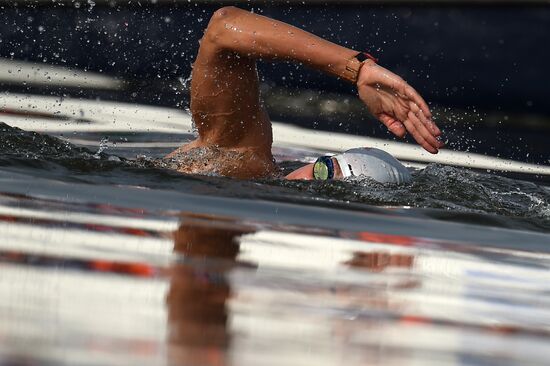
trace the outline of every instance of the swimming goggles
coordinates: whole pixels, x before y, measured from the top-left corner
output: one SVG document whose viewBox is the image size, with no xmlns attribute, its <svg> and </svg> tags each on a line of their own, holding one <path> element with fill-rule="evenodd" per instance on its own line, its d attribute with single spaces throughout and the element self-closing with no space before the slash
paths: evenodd
<svg viewBox="0 0 550 366">
<path fill-rule="evenodd" d="M 332 158 L 328 156 L 321 156 L 315 161 L 313 168 L 313 176 L 315 180 L 326 180 L 334 178 L 334 164 Z"/>
</svg>

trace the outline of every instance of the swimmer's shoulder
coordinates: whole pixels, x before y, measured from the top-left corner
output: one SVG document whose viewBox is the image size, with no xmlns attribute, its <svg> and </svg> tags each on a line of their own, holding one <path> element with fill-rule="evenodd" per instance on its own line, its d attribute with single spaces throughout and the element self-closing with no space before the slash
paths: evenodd
<svg viewBox="0 0 550 366">
<path fill-rule="evenodd" d="M 167 155 L 162 159 L 163 165 L 167 168 L 186 174 L 213 175 L 229 177 L 241 179 L 251 179 L 272 178 L 280 176 L 280 170 L 275 163 L 271 154 L 267 154 L 263 151 L 252 148 L 241 148 L 237 149 L 225 148 L 215 146 L 201 145 L 191 143 L 181 147 Z"/>
</svg>

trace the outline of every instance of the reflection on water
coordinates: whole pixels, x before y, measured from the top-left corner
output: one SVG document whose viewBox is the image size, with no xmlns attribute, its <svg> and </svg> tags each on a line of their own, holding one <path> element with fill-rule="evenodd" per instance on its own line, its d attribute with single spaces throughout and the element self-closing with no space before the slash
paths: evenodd
<svg viewBox="0 0 550 366">
<path fill-rule="evenodd" d="M 225 305 L 231 294 L 231 290 L 227 275 L 234 265 L 238 249 L 237 238 L 246 232 L 242 229 L 231 227 L 229 222 L 225 227 L 213 227 L 206 222 L 189 222 L 185 220 L 175 233 L 174 240 L 174 252 L 192 261 L 193 265 L 174 264 L 169 271 L 170 285 L 167 298 L 169 355 L 170 364 L 209 365 L 227 365 L 227 351 L 230 345 L 230 336 L 228 332 L 228 313 Z"/>
<path fill-rule="evenodd" d="M 545 365 L 550 337 L 550 249 L 536 251 L 527 242 L 531 236 L 518 232 L 516 246 L 503 247 L 373 231 L 328 229 L 314 226 L 280 224 L 277 220 L 244 219 L 192 213 L 151 212 L 106 205 L 89 205 L 3 194 L 0 198 L 0 324 L 0 364 L 136 365 L 342 365 Z M 395 225 L 407 225 L 407 217 L 394 216 Z"/>
</svg>

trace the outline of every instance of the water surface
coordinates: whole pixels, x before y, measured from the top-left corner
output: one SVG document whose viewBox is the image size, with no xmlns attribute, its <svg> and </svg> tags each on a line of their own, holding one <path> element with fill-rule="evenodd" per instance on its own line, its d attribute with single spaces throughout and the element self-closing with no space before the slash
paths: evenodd
<svg viewBox="0 0 550 366">
<path fill-rule="evenodd" d="M 383 185 L 367 180 L 331 182 L 240 181 L 218 177 L 186 176 L 155 166 L 156 154 L 135 160 L 76 147 L 63 140 L 0 126 L 0 238 L 0 339 L 0 364 L 133 365 L 137 364 L 236 365 L 546 365 L 550 335 L 550 242 L 549 189 L 545 185 L 436 164 L 415 172 L 413 181 L 406 185 Z M 285 162 L 282 168 L 289 168 L 297 163 Z"/>
</svg>

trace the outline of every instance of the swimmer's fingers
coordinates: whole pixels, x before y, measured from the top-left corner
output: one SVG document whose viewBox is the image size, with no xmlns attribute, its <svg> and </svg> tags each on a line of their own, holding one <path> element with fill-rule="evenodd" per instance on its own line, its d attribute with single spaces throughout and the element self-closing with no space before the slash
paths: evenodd
<svg viewBox="0 0 550 366">
<path fill-rule="evenodd" d="M 394 99 L 391 105 L 391 111 L 393 112 L 388 114 L 389 118 L 380 119 L 391 131 L 396 130 L 396 126 L 401 126 L 401 130 L 397 136 L 402 137 L 404 134 L 403 126 L 411 135 L 419 145 L 420 145 L 427 151 L 431 153 L 436 154 L 438 150 L 443 144 L 437 140 L 433 133 L 429 131 L 424 121 L 421 121 L 418 115 L 398 101 Z M 420 110 L 418 114 L 422 114 Z"/>
<path fill-rule="evenodd" d="M 405 136 L 406 132 L 405 125 L 404 127 L 403 123 L 396 119 L 388 115 L 389 114 L 381 113 L 383 114 L 379 115 L 379 119 L 388 129 L 391 132 L 395 135 L 401 138 Z"/>
<path fill-rule="evenodd" d="M 417 104 L 427 118 L 431 120 L 432 115 L 427 104 L 417 91 L 402 78 L 394 73 L 376 64 L 366 64 L 361 70 L 365 70 L 365 76 L 364 81 L 371 85 L 380 85 L 388 87 L 392 89 L 401 97 L 409 100 Z"/>
<path fill-rule="evenodd" d="M 396 89 L 398 93 L 405 97 L 417 105 L 428 119 L 432 119 L 432 115 L 428 105 L 425 101 L 416 90 L 402 79 L 401 80 Z"/>
<path fill-rule="evenodd" d="M 406 128 L 408 132 L 412 135 L 416 142 L 420 145 L 427 151 L 433 154 L 436 154 L 441 144 L 431 133 L 420 119 L 411 111 L 409 111 L 407 118 L 404 122 Z"/>
<path fill-rule="evenodd" d="M 367 106 L 392 133 L 399 137 L 403 137 L 408 131 L 415 140 L 427 151 L 435 154 L 443 144 L 436 139 L 442 133 L 431 120 L 431 113 L 427 104 L 419 94 L 399 76 L 386 69 L 375 64 L 367 64 L 362 67 L 358 84 L 359 94 Z"/>
<path fill-rule="evenodd" d="M 432 135 L 437 137 L 441 135 L 441 132 L 437 125 L 435 124 L 431 118 L 427 117 L 416 103 L 410 100 L 409 105 L 410 109 L 413 113 L 419 117 L 419 118 L 424 124 L 432 134 Z"/>
</svg>

